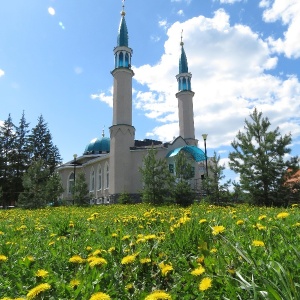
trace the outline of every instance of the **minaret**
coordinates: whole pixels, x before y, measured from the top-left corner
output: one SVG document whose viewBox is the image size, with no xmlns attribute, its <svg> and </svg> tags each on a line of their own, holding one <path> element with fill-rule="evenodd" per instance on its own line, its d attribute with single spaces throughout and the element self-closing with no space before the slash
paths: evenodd
<svg viewBox="0 0 300 300">
<path fill-rule="evenodd" d="M 126 0 L 123 0 L 123 8 L 121 14 L 121 20 L 118 34 L 117 45 L 114 49 L 115 63 L 115 68 L 111 73 L 114 79 L 113 82 L 113 122 L 110 128 L 110 156 L 109 179 L 109 193 L 112 198 L 117 198 L 120 193 L 127 192 L 131 193 L 131 180 L 130 171 L 131 162 L 130 147 L 134 146 L 135 129 L 132 125 L 132 78 L 135 74 L 131 69 L 131 65 L 132 49 L 128 47 L 128 33 L 125 19 L 124 2 Z"/>
<path fill-rule="evenodd" d="M 188 72 L 188 64 L 186 55 L 184 49 L 184 44 L 182 40 L 182 35 L 180 44 L 181 48 L 181 54 L 179 62 L 179 73 L 176 77 L 178 84 L 178 92 L 176 96 L 178 100 L 179 125 L 179 133 L 181 137 L 185 140 L 187 144 L 197 146 L 198 140 L 195 139 L 194 118 L 193 111 L 193 99 L 194 93 L 191 89 L 191 82 L 192 74 Z"/>
</svg>

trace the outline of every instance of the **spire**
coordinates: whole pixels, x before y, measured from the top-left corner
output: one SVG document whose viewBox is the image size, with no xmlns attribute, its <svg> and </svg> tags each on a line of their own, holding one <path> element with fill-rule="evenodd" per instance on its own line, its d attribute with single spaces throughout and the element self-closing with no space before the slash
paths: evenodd
<svg viewBox="0 0 300 300">
<path fill-rule="evenodd" d="M 125 5 L 125 0 L 122 0 L 123 4 L 122 7 L 121 16 L 122 16 L 119 28 L 118 38 L 117 42 L 117 46 L 119 47 L 123 46 L 128 47 L 128 32 L 126 23 L 125 18 L 125 16 L 126 14 L 124 9 Z"/>
<path fill-rule="evenodd" d="M 183 45 L 184 47 L 182 32 L 183 34 L 183 30 L 182 29 L 181 36 L 181 43 L 180 41 L 181 48 L 181 54 L 179 62 L 179 74 L 184 73 L 188 73 L 188 64 L 186 55 Z"/>
</svg>

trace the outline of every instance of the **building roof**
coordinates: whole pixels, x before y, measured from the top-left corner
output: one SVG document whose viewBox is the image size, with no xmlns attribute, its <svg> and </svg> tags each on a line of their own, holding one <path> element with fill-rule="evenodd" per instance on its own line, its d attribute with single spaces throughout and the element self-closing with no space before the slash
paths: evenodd
<svg viewBox="0 0 300 300">
<path fill-rule="evenodd" d="M 92 154 L 97 154 L 106 153 L 110 152 L 110 138 L 106 137 L 102 137 L 101 139 L 97 138 L 93 139 L 86 147 L 83 154 L 85 155 Z"/>
<path fill-rule="evenodd" d="M 180 60 L 179 61 L 179 74 L 184 73 L 188 73 L 188 63 L 187 58 L 183 45 L 183 43 L 182 43 Z"/>
<path fill-rule="evenodd" d="M 205 154 L 202 150 L 195 146 L 184 146 L 175 149 L 169 152 L 166 156 L 167 157 L 173 157 L 177 155 L 180 151 L 184 151 L 191 154 L 196 162 L 204 161 L 206 158 Z"/>
<path fill-rule="evenodd" d="M 119 47 L 123 46 L 128 47 L 128 32 L 126 23 L 124 14 L 122 16 L 119 29 L 118 37 L 117 42 L 117 46 Z"/>
</svg>

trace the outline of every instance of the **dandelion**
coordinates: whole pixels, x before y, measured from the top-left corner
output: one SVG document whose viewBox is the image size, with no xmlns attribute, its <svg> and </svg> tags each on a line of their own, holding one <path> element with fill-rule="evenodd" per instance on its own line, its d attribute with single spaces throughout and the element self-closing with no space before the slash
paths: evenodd
<svg viewBox="0 0 300 300">
<path fill-rule="evenodd" d="M 136 258 L 136 254 L 132 254 L 134 255 L 129 255 L 124 257 L 121 261 L 121 264 L 125 265 L 130 264 L 134 262 Z"/>
<path fill-rule="evenodd" d="M 212 248 L 210 251 L 210 253 L 216 253 L 218 250 L 216 248 Z"/>
<path fill-rule="evenodd" d="M 0 235 L 4 235 L 4 232 L 2 231 L 0 231 Z"/>
<path fill-rule="evenodd" d="M 151 259 L 149 258 L 142 258 L 141 260 L 140 258 L 140 263 L 143 264 L 151 263 Z"/>
<path fill-rule="evenodd" d="M 195 276 L 199 276 L 205 272 L 205 268 L 204 268 L 201 266 L 199 266 L 199 267 L 195 269 L 192 271 L 191 272 L 192 275 Z"/>
<path fill-rule="evenodd" d="M 163 291 L 159 290 L 155 291 L 154 291 L 149 295 L 144 299 L 146 300 L 170 300 L 172 299 L 170 295 Z"/>
<path fill-rule="evenodd" d="M 161 270 L 161 272 L 163 276 L 167 276 L 169 272 L 170 272 L 174 269 L 173 268 L 171 264 L 164 264 L 164 262 L 163 262 L 159 264 L 159 266 Z"/>
<path fill-rule="evenodd" d="M 256 226 L 257 229 L 260 230 L 266 230 L 266 226 L 261 225 L 263 224 L 257 223 Z"/>
<path fill-rule="evenodd" d="M 50 289 L 51 289 L 51 287 L 48 283 L 45 283 L 41 284 L 35 287 L 28 292 L 27 297 L 29 299 L 33 299 L 41 293 Z"/>
<path fill-rule="evenodd" d="M 35 274 L 36 277 L 44 278 L 48 276 L 49 272 L 45 270 L 41 269 L 39 269 Z"/>
<path fill-rule="evenodd" d="M 96 292 L 98 293 L 93 294 L 90 299 L 91 300 L 109 300 L 112 298 L 109 295 L 101 292 Z"/>
<path fill-rule="evenodd" d="M 201 224 L 207 222 L 207 219 L 200 219 L 199 222 Z"/>
<path fill-rule="evenodd" d="M 0 255 L 0 262 L 3 262 L 8 260 L 7 256 L 4 255 Z"/>
<path fill-rule="evenodd" d="M 204 291 L 212 287 L 212 279 L 208 277 L 206 277 L 202 279 L 199 285 L 199 289 L 200 291 Z"/>
<path fill-rule="evenodd" d="M 87 246 L 86 249 L 87 251 L 91 251 L 92 249 L 92 247 L 91 246 Z"/>
<path fill-rule="evenodd" d="M 70 287 L 74 289 L 74 287 L 75 289 L 78 285 L 79 287 L 80 281 L 76 279 L 72 279 L 74 280 L 71 280 L 69 286 L 70 284 Z"/>
<path fill-rule="evenodd" d="M 258 217 L 259 222 L 260 221 L 268 217 L 266 215 L 262 215 Z"/>
<path fill-rule="evenodd" d="M 288 217 L 289 215 L 290 214 L 286 212 L 282 212 L 278 214 L 277 213 L 277 218 L 280 219 L 284 219 Z"/>
<path fill-rule="evenodd" d="M 76 255 L 72 256 L 69 260 L 69 262 L 74 263 L 81 264 L 85 262 L 85 259 L 81 258 L 79 255 Z"/>
<path fill-rule="evenodd" d="M 107 264 L 107 262 L 104 258 L 94 257 L 93 258 L 89 263 L 90 267 L 98 266 L 102 266 Z"/>
<path fill-rule="evenodd" d="M 110 236 L 114 237 L 118 237 L 118 234 L 116 233 L 112 233 L 112 235 Z"/>
<path fill-rule="evenodd" d="M 238 225 L 243 225 L 244 223 L 244 221 L 243 220 L 239 220 L 235 223 Z"/>
<path fill-rule="evenodd" d="M 252 243 L 253 246 L 258 247 L 264 247 L 265 245 L 263 241 L 256 240 L 255 239 Z"/>
<path fill-rule="evenodd" d="M 98 249 L 93 252 L 93 256 L 97 256 L 97 255 L 101 254 L 102 251 Z"/>
<path fill-rule="evenodd" d="M 215 226 L 213 227 L 212 228 L 213 232 L 211 233 L 214 235 L 218 235 L 219 233 L 223 233 L 225 231 L 225 227 L 223 226 Z"/>
<path fill-rule="evenodd" d="M 202 264 L 204 261 L 204 257 L 202 254 L 202 256 L 196 259 L 196 261 L 198 264 Z"/>
<path fill-rule="evenodd" d="M 126 235 L 122 237 L 123 242 L 124 241 L 129 239 L 130 237 L 130 235 Z"/>
<path fill-rule="evenodd" d="M 125 289 L 129 291 L 132 290 L 133 290 L 134 287 L 132 283 L 130 283 L 126 285 L 125 288 Z"/>
</svg>

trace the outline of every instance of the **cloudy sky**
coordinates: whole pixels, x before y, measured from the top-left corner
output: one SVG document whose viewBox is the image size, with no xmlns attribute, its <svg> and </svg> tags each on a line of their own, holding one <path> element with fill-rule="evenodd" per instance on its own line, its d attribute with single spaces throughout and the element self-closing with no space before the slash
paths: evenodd
<svg viewBox="0 0 300 300">
<path fill-rule="evenodd" d="M 292 155 L 300 155 L 300 0 L 291 0 L 126 0 L 125 4 L 126 18 L 129 34 L 129 45 L 133 50 L 132 64 L 135 74 L 133 82 L 133 124 L 136 129 L 136 139 L 152 138 L 169 141 L 178 135 L 177 88 L 176 78 L 180 51 L 180 40 L 182 29 L 185 50 L 188 58 L 189 70 L 192 74 L 192 88 L 195 93 L 194 108 L 196 136 L 199 140 L 199 147 L 203 149 L 202 133 L 208 133 L 207 147 L 209 157 L 215 151 L 219 153 L 225 162 L 231 149 L 230 144 L 239 130 L 243 128 L 245 120 L 255 107 L 271 120 L 272 128 L 279 126 L 281 134 L 292 132 Z M 55 143 L 60 151 L 64 161 L 69 161 L 74 153 L 82 154 L 89 141 L 96 137 L 100 137 L 103 129 L 107 137 L 112 120 L 112 77 L 110 73 L 114 66 L 113 49 L 116 45 L 122 0 L 11 0 L 2 2 L 0 16 L 0 121 L 7 119 L 9 112 L 15 124 L 19 122 L 23 110 L 32 127 L 36 125 L 38 116 L 42 114 L 47 122 Z"/>
</svg>

